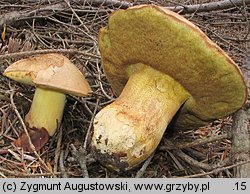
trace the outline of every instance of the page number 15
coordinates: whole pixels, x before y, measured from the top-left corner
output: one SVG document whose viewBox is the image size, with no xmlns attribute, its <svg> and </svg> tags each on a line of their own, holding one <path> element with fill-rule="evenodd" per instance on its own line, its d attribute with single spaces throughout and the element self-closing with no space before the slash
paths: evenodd
<svg viewBox="0 0 250 194">
<path fill-rule="evenodd" d="M 232 190 L 242 190 L 242 191 L 247 189 L 247 185 L 246 182 L 236 182 L 235 184 L 235 188 Z"/>
</svg>

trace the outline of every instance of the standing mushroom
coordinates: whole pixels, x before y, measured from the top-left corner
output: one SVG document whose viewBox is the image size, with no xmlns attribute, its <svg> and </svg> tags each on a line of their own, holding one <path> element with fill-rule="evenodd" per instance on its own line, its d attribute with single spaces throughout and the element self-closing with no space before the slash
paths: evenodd
<svg viewBox="0 0 250 194">
<path fill-rule="evenodd" d="M 17 61 L 8 67 L 4 72 L 5 76 L 18 82 L 36 86 L 36 88 L 31 107 L 25 118 L 31 140 L 34 145 L 36 150 L 38 150 L 43 147 L 46 142 L 48 141 L 49 137 L 53 135 L 60 124 L 62 119 L 67 94 L 78 96 L 85 96 L 91 92 L 90 86 L 82 74 L 75 65 L 71 63 L 69 59 L 59 54 L 46 54 Z M 26 151 L 32 151 L 25 133 L 24 133 L 14 142 L 18 147 L 22 147 Z"/>
<path fill-rule="evenodd" d="M 243 105 L 247 96 L 247 89 L 242 75 L 238 67 L 229 56 L 206 36 L 199 28 L 181 16 L 162 7 L 151 5 L 133 6 L 126 10 L 119 10 L 110 15 L 107 27 L 101 29 L 99 35 L 99 45 L 102 58 L 102 66 L 114 92 L 119 96 L 114 102 L 103 109 L 96 115 L 94 123 L 94 131 L 92 139 L 92 147 L 98 160 L 105 165 L 116 170 L 127 170 L 145 160 L 157 147 L 167 127 L 171 123 L 171 127 L 175 130 L 185 130 L 200 127 L 214 120 L 231 114 Z"/>
</svg>

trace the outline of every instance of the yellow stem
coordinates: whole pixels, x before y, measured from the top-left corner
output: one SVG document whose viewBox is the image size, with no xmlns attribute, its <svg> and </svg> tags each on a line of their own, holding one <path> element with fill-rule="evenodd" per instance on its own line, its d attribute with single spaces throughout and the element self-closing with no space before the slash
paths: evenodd
<svg viewBox="0 0 250 194">
<path fill-rule="evenodd" d="M 148 66 L 144 65 L 140 69 L 131 75 L 125 87 L 117 100 L 103 109 L 96 115 L 94 123 L 94 132 L 92 140 L 92 146 L 95 151 L 97 157 L 103 164 L 116 170 L 123 169 L 128 169 L 136 165 L 144 160 L 156 149 L 168 125 L 175 114 L 189 95 L 186 91 L 180 84 L 170 77 Z"/>
<path fill-rule="evenodd" d="M 55 132 L 62 119 L 64 108 L 66 100 L 66 95 L 62 93 L 51 90 L 41 88 L 37 87 L 34 96 L 30 110 L 28 114 L 26 115 L 25 120 L 29 126 L 29 128 L 46 129 L 49 135 L 52 136 Z"/>
</svg>

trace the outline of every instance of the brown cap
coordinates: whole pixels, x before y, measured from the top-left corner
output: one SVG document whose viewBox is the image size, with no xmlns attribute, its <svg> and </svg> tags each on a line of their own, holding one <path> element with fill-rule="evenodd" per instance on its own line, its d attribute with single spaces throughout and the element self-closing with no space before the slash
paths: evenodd
<svg viewBox="0 0 250 194">
<path fill-rule="evenodd" d="M 5 70 L 4 75 L 16 81 L 26 84 L 32 85 L 36 85 L 40 87 L 47 88 L 54 90 L 59 91 L 66 94 L 70 94 L 78 96 L 84 96 L 91 93 L 91 89 L 88 83 L 82 74 L 76 66 L 70 62 L 70 60 L 64 56 L 59 54 L 45 54 L 20 60 L 16 62 L 11 65 Z"/>
<path fill-rule="evenodd" d="M 245 102 L 247 95 L 247 88 L 242 75 L 238 67 L 228 55 L 205 35 L 200 29 L 180 15 L 161 7 L 150 5 L 143 5 L 123 10 L 119 10 L 113 13 L 109 19 L 108 27 L 101 29 L 99 35 L 99 45 L 102 57 L 102 62 L 105 73 L 114 91 L 119 95 L 133 71 L 136 71 L 138 63 L 142 63 L 150 66 L 157 70 L 165 73 L 181 84 L 190 95 L 175 117 L 173 127 L 177 129 L 189 129 L 198 127 L 204 125 L 213 120 L 229 115 L 241 107 Z"/>
</svg>

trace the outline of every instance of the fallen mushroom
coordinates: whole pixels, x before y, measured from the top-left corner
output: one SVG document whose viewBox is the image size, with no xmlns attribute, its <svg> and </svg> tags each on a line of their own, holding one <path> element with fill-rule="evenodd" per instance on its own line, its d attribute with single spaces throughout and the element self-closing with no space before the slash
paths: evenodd
<svg viewBox="0 0 250 194">
<path fill-rule="evenodd" d="M 31 107 L 25 118 L 31 140 L 37 150 L 41 149 L 52 135 L 54 134 L 62 119 L 66 98 L 66 94 L 69 94 L 77 96 L 85 96 L 91 93 L 90 86 L 82 74 L 75 65 L 71 63 L 69 59 L 59 54 L 46 54 L 17 61 L 8 67 L 4 72 L 5 76 L 18 82 L 36 86 L 36 88 Z M 32 151 L 25 133 L 24 133 L 13 143 L 20 147 L 21 147 L 26 151 Z"/>
<path fill-rule="evenodd" d="M 96 116 L 94 122 L 94 131 L 91 144 L 96 157 L 102 164 L 115 170 L 127 170 L 142 162 L 154 151 L 161 140 L 166 129 L 169 124 L 173 130 L 185 130 L 200 127 L 216 119 L 225 117 L 233 113 L 245 103 L 247 95 L 247 88 L 240 70 L 230 57 L 204 34 L 200 29 L 183 17 L 165 8 L 152 5 L 141 5 L 132 7 L 126 10 L 118 10 L 111 14 L 107 27 L 102 28 L 99 33 L 99 44 L 102 60 L 102 66 L 114 92 L 119 96 L 115 101 L 101 110 Z"/>
</svg>

